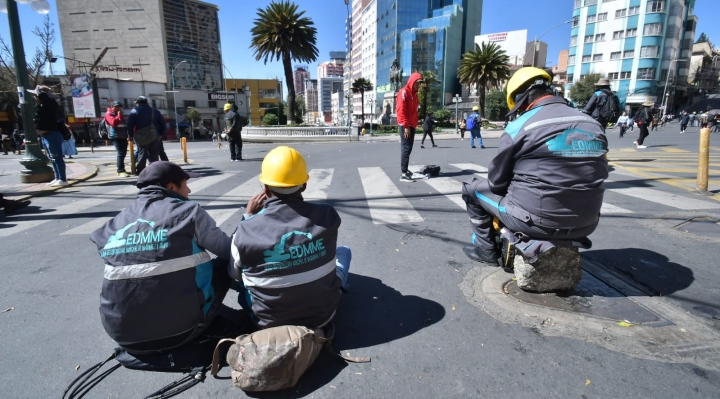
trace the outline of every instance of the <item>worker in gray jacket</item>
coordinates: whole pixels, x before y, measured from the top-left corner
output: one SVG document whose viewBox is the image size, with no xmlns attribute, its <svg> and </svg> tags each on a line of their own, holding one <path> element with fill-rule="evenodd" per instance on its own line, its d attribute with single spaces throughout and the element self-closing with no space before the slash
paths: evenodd
<svg viewBox="0 0 720 399">
<path fill-rule="evenodd" d="M 473 230 L 472 245 L 462 249 L 471 260 L 494 263 L 499 259 L 492 223 L 494 215 L 510 230 L 538 239 L 570 240 L 589 236 L 597 227 L 603 196 L 603 181 L 608 177 L 607 152 L 607 140 L 599 123 L 589 116 L 568 106 L 562 98 L 555 95 L 549 74 L 542 69 L 528 67 L 518 70 L 508 82 L 507 99 L 512 113 L 519 113 L 519 117 L 508 125 L 501 137 L 498 152 L 489 167 L 487 180 L 474 179 L 463 184 L 463 195 Z"/>
<path fill-rule="evenodd" d="M 109 336 L 130 353 L 146 353 L 171 349 L 192 342 L 210 325 L 228 289 L 231 280 L 227 272 L 227 264 L 231 256 L 229 237 L 218 228 L 212 217 L 196 203 L 188 200 L 190 189 L 187 185 L 187 180 L 198 175 L 186 172 L 176 164 L 159 160 L 145 168 L 138 178 L 137 187 L 141 190 L 134 202 L 89 237 L 98 247 L 99 254 L 105 263 L 100 309 L 102 324 Z M 206 249 L 218 256 L 213 260 Z"/>
<path fill-rule="evenodd" d="M 269 152 L 263 161 L 260 179 L 264 190 L 249 201 L 247 210 L 232 239 L 232 260 L 229 267 L 231 277 L 241 280 L 247 291 L 239 295 L 238 301 L 243 308 L 251 310 L 251 318 L 259 329 L 287 325 L 295 325 L 316 328 L 322 327 L 331 321 L 334 316 L 340 299 L 341 289 L 346 286 L 352 253 L 348 247 L 336 247 L 341 218 L 331 205 L 304 202 L 301 192 L 305 190 L 309 176 L 304 159 L 296 150 L 286 146 L 280 146 Z"/>
</svg>

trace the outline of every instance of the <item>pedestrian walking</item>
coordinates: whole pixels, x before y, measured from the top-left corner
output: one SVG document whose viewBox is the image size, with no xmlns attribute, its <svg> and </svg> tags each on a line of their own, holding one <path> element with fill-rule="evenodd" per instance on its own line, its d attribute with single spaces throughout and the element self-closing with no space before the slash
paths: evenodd
<svg viewBox="0 0 720 399">
<path fill-rule="evenodd" d="M 648 147 L 643 144 L 646 137 L 649 136 L 648 125 L 652 119 L 652 114 L 651 109 L 654 105 L 654 101 L 646 100 L 636 114 L 634 119 L 638 126 L 640 131 L 638 139 L 634 143 L 638 149 L 643 149 Z"/>
<path fill-rule="evenodd" d="M 46 149 L 48 156 L 52 162 L 55 179 L 46 185 L 54 187 L 61 187 L 68 186 L 65 163 L 63 159 L 62 147 L 63 137 L 58 125 L 60 118 L 60 108 L 47 86 L 38 86 L 33 90 L 26 90 L 33 94 L 36 103 L 34 119 L 35 127 Z"/>
<path fill-rule="evenodd" d="M 218 135 L 217 132 L 213 132 L 212 136 L 212 140 L 213 144 L 217 144 L 218 139 Z"/>
<path fill-rule="evenodd" d="M 679 121 L 680 125 L 680 134 L 684 134 L 688 124 L 690 117 L 686 111 L 684 111 L 681 116 Z"/>
<path fill-rule="evenodd" d="M 225 115 L 224 119 L 226 126 L 225 131 L 227 135 L 230 152 L 231 161 L 234 162 L 243 160 L 242 155 L 242 139 L 241 135 L 242 127 L 242 123 L 234 105 L 235 104 L 227 103 L 224 106 Z"/>
<path fill-rule="evenodd" d="M 478 146 L 482 149 L 486 148 L 483 144 L 481 133 L 481 125 L 482 117 L 479 113 L 479 107 L 474 105 L 472 109 L 473 113 L 467 118 L 466 125 L 466 129 L 470 131 L 470 148 L 476 148 L 474 143 L 476 138 L 478 142 Z"/>
<path fill-rule="evenodd" d="M 696 120 L 702 116 L 697 116 L 695 111 L 693 113 L 689 115 L 689 123 L 690 127 L 695 127 L 696 121 Z"/>
<path fill-rule="evenodd" d="M 618 118 L 617 123 L 617 127 L 618 125 L 620 129 L 619 138 L 623 138 L 627 129 L 628 125 L 629 118 L 626 111 L 623 111 L 622 115 Z"/>
<path fill-rule="evenodd" d="M 425 148 L 424 145 L 425 138 L 429 135 L 433 148 L 438 146 L 434 142 L 433 133 L 432 133 L 435 126 L 436 120 L 432 119 L 433 112 L 429 111 L 424 121 L 423 125 L 423 129 L 424 133 L 421 142 L 421 148 Z"/>
<path fill-rule="evenodd" d="M 611 90 L 609 80 L 605 78 L 601 78 L 595 84 L 597 91 L 593 94 L 583 110 L 581 111 L 587 114 L 600 123 L 604 132 L 608 124 L 609 123 L 620 114 L 619 99 Z"/>
<path fill-rule="evenodd" d="M 124 121 L 123 109 L 122 104 L 118 101 L 114 101 L 111 107 L 107 108 L 104 118 L 104 125 L 107 132 L 107 137 L 111 140 L 116 151 L 116 170 L 117 176 L 125 178 L 130 176 L 125 169 L 125 159 L 128 149 L 128 140 L 127 127 Z M 101 123 L 100 131 L 103 127 Z"/>
<path fill-rule="evenodd" d="M 12 136 L 15 146 L 16 149 L 18 154 L 22 154 L 21 153 L 22 146 L 24 141 L 23 136 L 20 132 L 19 129 L 14 129 Z"/>
<path fill-rule="evenodd" d="M 634 132 L 634 128 L 635 122 L 633 118 L 629 118 L 628 124 L 628 128 L 629 130 Z"/>
<path fill-rule="evenodd" d="M 0 140 L 2 144 L 3 155 L 8 155 L 8 150 L 12 150 L 13 154 L 15 154 L 15 150 L 12 146 L 12 139 L 9 134 L 5 133 L 3 129 L 1 127 L 0 129 Z"/>
<path fill-rule="evenodd" d="M 413 148 L 415 132 L 418 121 L 418 89 L 423 80 L 421 73 L 413 72 L 407 83 L 398 93 L 396 99 L 396 112 L 399 128 L 401 148 L 401 181 L 410 182 L 414 182 L 412 174 L 408 169 L 409 159 Z"/>
<path fill-rule="evenodd" d="M 146 163 L 158 162 L 159 158 L 159 151 L 161 138 L 159 132 L 163 132 L 167 129 L 164 119 L 159 111 L 149 106 L 146 96 L 139 96 L 135 103 L 136 107 L 132 110 L 128 118 L 127 129 L 129 140 L 134 140 L 136 134 L 140 132 L 144 138 L 150 137 L 154 136 L 154 140 L 142 143 L 135 142 L 138 147 L 137 174 L 139 175 L 146 166 Z"/>
<path fill-rule="evenodd" d="M 466 119 L 462 119 L 459 124 L 459 128 L 461 137 L 461 141 L 464 140 L 464 136 L 466 129 Z"/>
<path fill-rule="evenodd" d="M 73 159 L 73 155 L 77 155 L 78 153 L 76 148 L 75 133 L 71 130 L 69 125 L 66 124 L 67 129 L 69 130 L 71 134 L 69 139 L 63 141 L 62 146 L 63 155 L 68 157 L 68 159 Z"/>
</svg>

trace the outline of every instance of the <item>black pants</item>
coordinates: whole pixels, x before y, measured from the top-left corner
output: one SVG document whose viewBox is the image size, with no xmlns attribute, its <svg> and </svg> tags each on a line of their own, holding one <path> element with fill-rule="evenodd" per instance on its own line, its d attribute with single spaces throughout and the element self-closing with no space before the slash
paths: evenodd
<svg viewBox="0 0 720 399">
<path fill-rule="evenodd" d="M 461 139 L 464 139 L 465 130 L 466 130 L 465 128 L 461 128 L 459 129 L 460 131 Z"/>
<path fill-rule="evenodd" d="M 123 139 L 117 138 L 112 140 L 117 153 L 116 160 L 116 165 L 117 173 L 121 173 L 125 172 L 125 158 L 127 154 L 128 146 L 128 139 Z"/>
<path fill-rule="evenodd" d="M 159 158 L 159 148 L 161 139 L 159 137 L 147 146 L 139 147 L 137 165 L 136 171 L 139 176 L 142 170 L 146 167 L 146 163 L 158 162 Z"/>
<path fill-rule="evenodd" d="M 643 145 L 644 140 L 649 134 L 648 129 L 646 124 L 639 124 L 638 126 L 640 131 L 638 140 L 637 141 L 637 145 Z"/>
<path fill-rule="evenodd" d="M 160 138 L 159 139 L 158 150 L 159 160 L 164 161 L 169 161 L 169 159 L 164 149 L 164 146 L 162 137 Z"/>
<path fill-rule="evenodd" d="M 403 174 L 408 172 L 408 167 L 410 155 L 413 147 L 415 134 L 415 127 L 409 127 L 410 132 L 409 137 L 405 139 L 404 131 L 405 127 L 401 126 L 399 128 L 400 132 L 401 150 L 401 171 Z"/>
<path fill-rule="evenodd" d="M 623 124 L 620 124 L 620 130 L 619 137 L 621 138 L 625 135 L 627 128 L 627 126 Z"/>
<path fill-rule="evenodd" d="M 237 134 L 237 136 L 228 136 L 228 140 L 230 152 L 231 160 L 242 160 L 242 139 L 240 134 Z"/>
<path fill-rule="evenodd" d="M 421 141 L 421 145 L 424 145 L 425 138 L 429 135 L 431 142 L 433 145 L 433 146 L 435 145 L 433 136 L 432 131 L 424 131 L 423 137 Z"/>
</svg>

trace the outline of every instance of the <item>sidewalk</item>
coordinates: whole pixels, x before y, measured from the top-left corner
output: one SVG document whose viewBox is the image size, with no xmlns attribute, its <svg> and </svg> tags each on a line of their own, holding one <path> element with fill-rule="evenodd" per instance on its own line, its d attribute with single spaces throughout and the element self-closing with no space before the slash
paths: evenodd
<svg viewBox="0 0 720 399">
<path fill-rule="evenodd" d="M 33 197 L 47 195 L 64 187 L 50 187 L 43 183 L 34 183 L 32 184 L 20 183 L 20 169 L 22 166 L 18 164 L 17 170 L 3 170 L 0 174 L 0 191 L 6 199 L 19 200 L 27 199 Z M 72 186 L 80 182 L 83 182 L 97 175 L 98 167 L 88 163 L 70 162 L 66 159 L 66 170 L 68 182 Z"/>
<path fill-rule="evenodd" d="M 399 134 L 394 133 L 390 134 L 374 135 L 370 137 L 369 133 L 360 137 L 360 142 L 388 142 L 399 141 Z M 441 133 L 433 133 L 433 138 L 436 140 L 460 140 L 460 135 L 453 132 L 443 132 Z M 482 130 L 481 133 L 483 139 L 495 139 L 500 138 L 504 130 L 500 129 L 495 129 L 491 130 Z M 422 131 L 416 131 L 416 142 L 422 138 Z M 469 140 L 470 135 L 469 131 L 465 131 L 465 139 Z"/>
</svg>

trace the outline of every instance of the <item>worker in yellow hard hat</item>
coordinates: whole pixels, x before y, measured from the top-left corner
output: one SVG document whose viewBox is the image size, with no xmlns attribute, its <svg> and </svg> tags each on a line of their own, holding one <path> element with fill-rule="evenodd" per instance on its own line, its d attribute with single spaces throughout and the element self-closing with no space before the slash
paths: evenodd
<svg viewBox="0 0 720 399">
<path fill-rule="evenodd" d="M 232 103 L 226 103 L 223 108 L 225 115 L 224 119 L 225 125 L 224 131 L 227 135 L 231 158 L 231 162 L 242 161 L 242 139 L 241 134 L 243 122 L 237 112 L 238 109 L 236 105 Z"/>
<path fill-rule="evenodd" d="M 557 96 L 548 73 L 540 68 L 527 67 L 518 70 L 507 83 L 507 102 L 511 113 L 519 117 L 508 124 L 499 141 L 497 154 L 489 165 L 487 179 L 474 178 L 463 184 L 462 196 L 465 201 L 473 232 L 471 246 L 463 247 L 463 251 L 471 260 L 495 264 L 500 257 L 492 222 L 495 216 L 511 233 L 521 233 L 533 239 L 573 240 L 585 237 L 596 229 L 603 196 L 602 182 L 608 177 L 607 161 L 604 156 L 607 151 L 607 140 L 599 123 L 589 116 L 569 106 L 562 97 Z"/>
<path fill-rule="evenodd" d="M 350 247 L 337 247 L 338 231 L 342 219 L 331 205 L 305 202 L 302 195 L 308 184 L 309 176 L 305 160 L 300 153 L 291 147 L 281 146 L 269 151 L 262 163 L 260 179 L 262 191 L 249 200 L 245 214 L 232 239 L 232 257 L 230 275 L 243 283 L 246 290 L 240 293 L 238 301 L 243 308 L 252 311 L 252 319 L 259 329 L 287 325 L 298 325 L 313 328 L 324 326 L 334 317 L 342 290 L 346 287 L 351 257 Z"/>
</svg>

